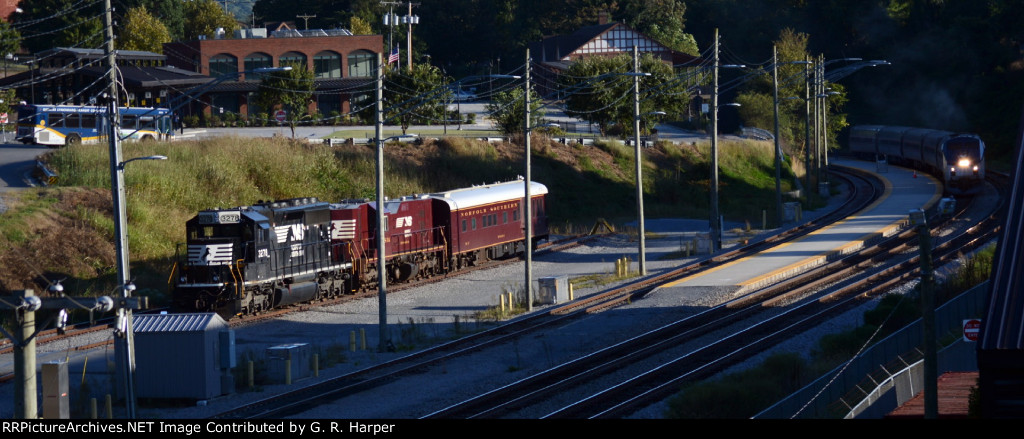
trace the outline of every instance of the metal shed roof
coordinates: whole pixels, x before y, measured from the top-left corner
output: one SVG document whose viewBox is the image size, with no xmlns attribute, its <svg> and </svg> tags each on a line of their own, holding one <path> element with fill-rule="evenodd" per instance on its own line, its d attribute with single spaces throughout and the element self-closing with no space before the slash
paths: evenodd
<svg viewBox="0 0 1024 439">
<path fill-rule="evenodd" d="M 216 313 L 183 313 L 181 314 L 168 314 L 136 315 L 133 319 L 133 328 L 135 333 L 181 332 L 202 332 L 212 328 L 222 328 L 227 326 L 226 322 Z"/>
</svg>

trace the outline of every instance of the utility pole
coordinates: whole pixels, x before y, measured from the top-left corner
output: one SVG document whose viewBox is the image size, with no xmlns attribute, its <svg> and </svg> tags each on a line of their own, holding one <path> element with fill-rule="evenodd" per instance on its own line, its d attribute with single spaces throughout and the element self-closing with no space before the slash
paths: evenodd
<svg viewBox="0 0 1024 439">
<path fill-rule="evenodd" d="M 634 131 L 635 171 L 636 197 L 638 221 L 638 265 L 639 275 L 643 276 L 647 274 L 646 267 L 645 244 L 645 230 L 643 206 L 642 158 L 640 144 L 640 100 L 639 96 L 640 76 L 638 48 L 635 44 L 633 47 L 634 95 Z"/>
<path fill-rule="evenodd" d="M 911 224 L 915 225 L 917 234 L 919 238 L 919 254 L 921 276 L 920 283 L 920 289 L 922 308 L 922 322 L 924 361 L 923 393 L 924 397 L 924 419 L 937 419 L 938 413 L 937 378 L 938 380 L 935 323 L 934 275 L 931 251 L 931 237 L 924 210 L 918 209 L 911 209 L 909 215 Z"/>
<path fill-rule="evenodd" d="M 412 70 L 412 28 L 413 24 L 418 24 L 419 20 L 419 17 L 412 14 L 412 10 L 413 6 L 419 6 L 421 3 L 416 3 L 408 2 L 408 15 L 404 17 L 407 24 L 407 64 L 410 71 Z"/>
<path fill-rule="evenodd" d="M 116 64 L 110 0 L 105 0 L 106 39 L 105 52 L 108 61 L 109 89 L 108 116 L 109 124 L 108 129 L 111 181 L 116 241 L 116 260 L 118 278 L 117 282 L 123 301 L 129 298 L 134 287 L 130 279 L 126 224 L 125 193 L 122 155 L 119 136 L 119 113 Z M 121 364 L 120 375 L 121 390 L 126 404 L 126 418 L 135 419 L 136 404 L 134 389 L 134 373 L 135 365 L 134 358 L 132 313 L 131 309 L 119 308 L 115 344 L 115 356 Z"/>
<path fill-rule="evenodd" d="M 378 54 L 378 66 L 376 88 L 375 123 L 376 163 L 376 217 L 377 229 L 375 234 L 377 253 L 378 299 L 379 311 L 379 339 L 378 352 L 387 352 L 388 339 L 387 334 L 386 292 L 386 280 L 387 274 L 385 252 L 385 230 L 386 226 L 384 212 L 384 170 L 383 165 L 384 157 L 383 150 L 384 146 L 383 133 L 383 72 L 382 57 Z"/>
<path fill-rule="evenodd" d="M 774 146 L 775 150 L 774 157 L 775 172 L 776 206 L 776 211 L 777 227 L 781 227 L 784 221 L 782 202 L 781 183 L 781 157 L 780 130 L 778 88 L 778 63 L 777 46 L 773 46 L 773 97 L 774 119 Z"/>
<path fill-rule="evenodd" d="M 809 56 L 805 56 L 805 61 L 807 64 L 805 68 L 805 115 L 806 119 L 805 124 L 805 178 L 806 182 L 805 187 L 806 194 L 805 198 L 806 202 L 805 209 L 810 209 L 811 195 L 813 191 L 811 184 L 811 171 L 810 150 L 811 146 L 810 131 L 810 103 L 811 62 Z"/>
<path fill-rule="evenodd" d="M 718 193 L 718 156 L 717 143 L 718 81 L 719 59 L 719 37 L 718 30 L 716 27 L 714 35 L 713 70 L 713 82 L 711 100 L 711 150 L 710 205 L 711 245 L 710 254 L 720 249 L 720 242 L 721 236 L 719 216 Z"/>
<path fill-rule="evenodd" d="M 148 307 L 148 297 L 113 299 L 107 296 L 95 297 L 65 297 L 43 298 L 35 296 L 33 290 L 14 291 L 15 300 L 12 304 L 0 298 L 0 309 L 14 310 L 19 324 L 17 336 L 10 334 L 0 326 L 0 332 L 12 341 L 14 346 L 15 390 L 15 419 L 38 419 L 38 410 L 36 376 L 36 351 L 35 338 L 38 333 L 36 327 L 35 312 L 41 309 L 69 309 L 82 308 L 94 311 L 106 312 L 116 308 L 120 311 L 124 309 L 144 309 Z M 43 327 L 49 326 L 49 321 Z"/>
<path fill-rule="evenodd" d="M 532 214 L 531 183 L 531 109 L 530 94 L 531 90 L 530 83 L 530 59 L 529 48 L 526 52 L 524 99 L 525 116 L 524 125 L 524 136 L 525 152 L 524 156 L 525 166 L 525 192 L 523 209 L 524 215 L 524 230 L 525 282 L 524 286 L 527 304 L 527 311 L 532 312 L 532 302 L 533 298 L 532 287 Z"/>
<path fill-rule="evenodd" d="M 295 17 L 300 18 L 301 18 L 305 20 L 305 30 L 308 30 L 308 19 L 311 18 L 316 18 L 316 14 L 312 15 L 298 15 Z"/>
</svg>

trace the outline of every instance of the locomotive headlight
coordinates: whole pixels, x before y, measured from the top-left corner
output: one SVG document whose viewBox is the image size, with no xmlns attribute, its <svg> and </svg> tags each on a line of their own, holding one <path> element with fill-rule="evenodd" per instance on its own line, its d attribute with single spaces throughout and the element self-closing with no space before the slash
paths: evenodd
<svg viewBox="0 0 1024 439">
<path fill-rule="evenodd" d="M 976 165 L 973 167 L 973 171 L 977 172 L 979 169 L 980 168 Z"/>
<path fill-rule="evenodd" d="M 958 166 L 964 168 L 968 167 L 971 165 L 971 161 L 969 159 L 965 158 L 961 158 L 958 162 Z"/>
</svg>

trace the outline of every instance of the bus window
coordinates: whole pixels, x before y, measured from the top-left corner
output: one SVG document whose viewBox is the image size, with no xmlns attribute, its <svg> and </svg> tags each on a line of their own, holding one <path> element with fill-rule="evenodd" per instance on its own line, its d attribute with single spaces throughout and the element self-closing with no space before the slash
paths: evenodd
<svg viewBox="0 0 1024 439">
<path fill-rule="evenodd" d="M 143 116 L 139 118 L 139 129 L 155 129 L 156 127 L 155 122 L 153 117 L 149 116 Z"/>
<path fill-rule="evenodd" d="M 65 127 L 70 128 L 80 128 L 81 116 L 77 113 L 70 113 L 65 116 Z"/>
<path fill-rule="evenodd" d="M 119 127 L 124 128 L 129 128 L 133 129 L 137 127 L 137 116 L 133 115 L 122 115 Z"/>
<path fill-rule="evenodd" d="M 97 128 L 97 118 L 95 114 L 81 114 L 81 128 L 87 128 L 91 129 L 93 128 Z"/>
<path fill-rule="evenodd" d="M 53 127 L 64 127 L 64 114 L 60 113 L 49 113 L 47 117 L 48 122 L 48 126 Z"/>
</svg>

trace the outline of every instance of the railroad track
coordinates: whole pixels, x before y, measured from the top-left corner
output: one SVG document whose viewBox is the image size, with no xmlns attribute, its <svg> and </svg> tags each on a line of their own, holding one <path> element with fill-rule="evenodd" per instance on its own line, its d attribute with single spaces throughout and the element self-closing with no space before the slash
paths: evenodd
<svg viewBox="0 0 1024 439">
<path fill-rule="evenodd" d="M 916 277 L 919 263 L 917 256 L 898 256 L 914 250 L 915 231 L 907 231 L 858 253 L 810 271 L 790 281 L 772 286 L 630 339 L 596 352 L 430 414 L 427 418 L 620 418 L 676 393 L 684 383 L 705 379 L 790 337 L 859 305 L 864 301 Z M 955 259 L 961 254 L 992 240 L 997 236 L 1000 220 L 994 212 L 980 223 L 965 230 L 934 248 L 933 255 L 936 265 Z M 551 408 L 561 396 L 571 394 L 587 395 Z M 901 262 L 881 269 L 876 268 L 880 261 L 894 258 Z M 724 337 L 710 335 L 726 327 L 734 328 Z M 609 384 L 597 384 L 613 373 L 619 375 Z M 654 354 L 662 357 L 650 364 L 643 362 Z M 695 347 L 692 340 L 703 340 L 714 338 Z M 667 359 L 666 352 L 677 352 Z"/>
<path fill-rule="evenodd" d="M 714 255 L 660 276 L 639 280 L 628 285 L 536 315 L 524 318 L 424 351 L 327 381 L 321 384 L 297 390 L 218 414 L 216 418 L 269 418 L 293 415 L 326 402 L 387 383 L 403 375 L 417 373 L 453 358 L 516 339 L 532 332 L 562 324 L 570 320 L 594 313 L 644 294 L 658 284 L 707 269 L 797 238 L 851 214 L 876 199 L 874 189 L 867 191 L 863 190 L 851 191 L 851 200 L 844 204 L 845 209 L 834 213 L 831 217 L 789 229 L 780 234 L 729 252 Z M 870 177 L 854 173 L 843 178 L 865 181 Z M 853 187 L 876 187 L 867 183 L 859 183 Z"/>
</svg>

